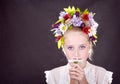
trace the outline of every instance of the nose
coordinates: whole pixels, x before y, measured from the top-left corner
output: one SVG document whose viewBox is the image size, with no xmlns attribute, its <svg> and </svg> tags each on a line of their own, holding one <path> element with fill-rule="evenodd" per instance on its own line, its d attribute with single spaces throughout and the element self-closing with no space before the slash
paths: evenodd
<svg viewBox="0 0 120 84">
<path fill-rule="evenodd" d="M 75 52 L 74 57 L 77 57 L 78 59 L 79 55 L 79 52 L 76 48 Z"/>
<path fill-rule="evenodd" d="M 78 57 L 79 55 L 78 50 L 75 50 L 75 57 Z"/>
<path fill-rule="evenodd" d="M 81 58 L 78 50 L 75 50 L 75 51 L 73 59 L 76 60 L 80 60 Z"/>
</svg>

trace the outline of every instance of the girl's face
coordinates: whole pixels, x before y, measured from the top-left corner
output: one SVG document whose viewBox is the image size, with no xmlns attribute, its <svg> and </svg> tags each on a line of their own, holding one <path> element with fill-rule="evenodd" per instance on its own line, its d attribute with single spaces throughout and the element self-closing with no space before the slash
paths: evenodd
<svg viewBox="0 0 120 84">
<path fill-rule="evenodd" d="M 70 32 L 66 32 L 66 34 L 64 36 L 64 41 L 63 50 L 68 60 L 80 60 L 87 61 L 89 55 L 89 51 L 91 47 L 91 44 L 88 39 L 88 35 L 82 32 L 78 31 L 68 31 Z"/>
</svg>

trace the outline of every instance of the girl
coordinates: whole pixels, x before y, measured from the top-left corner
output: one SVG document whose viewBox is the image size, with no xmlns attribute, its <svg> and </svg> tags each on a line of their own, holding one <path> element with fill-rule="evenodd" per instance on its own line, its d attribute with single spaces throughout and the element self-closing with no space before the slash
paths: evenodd
<svg viewBox="0 0 120 84">
<path fill-rule="evenodd" d="M 48 71 L 45 71 L 46 77 L 46 82 L 49 84 L 111 84 L 112 80 L 112 75 L 113 73 L 101 67 L 91 64 L 86 60 L 91 59 L 91 58 L 93 51 L 92 47 L 97 41 L 97 35 L 96 35 L 98 24 L 94 21 L 93 16 L 95 15 L 87 10 L 87 9 L 83 12 L 81 12 L 79 8 L 75 9 L 75 7 L 67 7 L 69 8 L 64 8 L 64 11 L 61 12 L 59 18 L 59 19 L 53 26 L 52 32 L 53 30 L 55 35 L 59 50 L 61 47 L 68 61 L 68 64 Z"/>
</svg>

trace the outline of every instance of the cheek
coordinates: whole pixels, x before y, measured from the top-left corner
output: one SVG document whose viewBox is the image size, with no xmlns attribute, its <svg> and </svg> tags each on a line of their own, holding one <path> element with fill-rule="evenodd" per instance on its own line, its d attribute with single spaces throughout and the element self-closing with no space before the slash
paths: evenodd
<svg viewBox="0 0 120 84">
<path fill-rule="evenodd" d="M 86 51 L 81 51 L 80 54 L 81 58 L 86 60 L 88 58 L 89 54 L 89 52 L 88 54 L 89 50 L 84 50 Z"/>
<path fill-rule="evenodd" d="M 71 59 L 73 57 L 73 53 L 70 52 L 66 50 L 65 49 L 64 53 L 67 59 Z"/>
<path fill-rule="evenodd" d="M 67 59 L 71 59 L 73 55 L 71 54 L 73 53 L 67 52 L 66 53 L 66 57 Z"/>
<path fill-rule="evenodd" d="M 87 53 L 89 52 L 82 52 L 81 55 L 82 58 L 87 58 L 89 54 Z"/>
</svg>

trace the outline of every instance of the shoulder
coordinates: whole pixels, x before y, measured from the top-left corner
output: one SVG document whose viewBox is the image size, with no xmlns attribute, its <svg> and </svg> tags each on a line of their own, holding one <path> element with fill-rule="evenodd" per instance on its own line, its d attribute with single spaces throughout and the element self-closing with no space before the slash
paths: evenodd
<svg viewBox="0 0 120 84">
<path fill-rule="evenodd" d="M 68 65 L 62 65 L 64 66 L 57 67 L 50 70 L 48 70 L 44 71 L 45 75 L 49 75 L 53 76 L 57 75 L 57 76 L 61 73 L 62 73 L 68 69 Z"/>
<path fill-rule="evenodd" d="M 103 67 L 91 64 L 95 69 L 95 71 L 97 75 L 98 76 L 102 76 L 102 77 L 106 75 L 107 74 L 112 74 L 112 72 L 107 70 L 104 68 Z"/>
<path fill-rule="evenodd" d="M 68 69 L 68 65 L 63 65 L 65 66 L 61 66 L 50 70 L 47 70 L 44 72 L 45 74 L 47 84 L 49 82 L 53 82 L 60 80 L 59 79 L 63 76 L 60 74 L 64 73 L 64 75 L 65 75 Z M 53 83 L 53 84 L 54 84 L 55 83 Z"/>
<path fill-rule="evenodd" d="M 112 80 L 112 76 L 113 72 L 109 71 L 104 68 L 99 66 L 93 65 L 95 68 L 96 80 L 97 78 L 98 83 L 102 81 L 102 84 L 108 84 L 108 82 L 111 84 Z"/>
<path fill-rule="evenodd" d="M 100 66 L 95 65 L 88 62 L 88 64 L 90 67 L 91 68 L 95 69 L 96 72 L 100 72 L 105 73 L 107 70 L 104 68 Z"/>
<path fill-rule="evenodd" d="M 88 62 L 87 64 L 87 68 L 90 70 L 93 70 L 98 73 L 98 72 L 101 73 L 99 72 L 105 73 L 106 71 L 106 69 L 102 67 L 92 64 Z"/>
<path fill-rule="evenodd" d="M 95 65 L 94 65 L 90 63 L 88 63 L 88 69 L 92 72 L 93 72 L 94 75 L 95 73 L 95 78 L 97 79 L 103 77 L 104 77 L 105 74 L 107 70 L 105 68 Z M 91 72 L 91 74 L 92 74 L 92 73 Z"/>
<path fill-rule="evenodd" d="M 99 73 L 106 73 L 107 70 L 105 68 L 98 66 L 95 65 L 96 72 Z"/>
<path fill-rule="evenodd" d="M 113 73 L 114 72 L 109 71 L 104 68 L 99 66 L 95 66 L 96 72 L 97 73 L 100 75 L 104 75 L 105 76 L 109 74 L 112 75 Z"/>
</svg>

